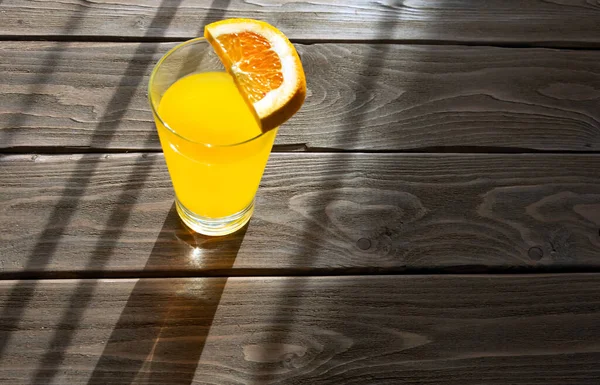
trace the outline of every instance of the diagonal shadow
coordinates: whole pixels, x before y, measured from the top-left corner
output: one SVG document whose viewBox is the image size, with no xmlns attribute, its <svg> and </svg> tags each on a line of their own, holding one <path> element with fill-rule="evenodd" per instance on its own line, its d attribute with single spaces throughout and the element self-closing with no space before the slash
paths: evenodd
<svg viewBox="0 0 600 385">
<path fill-rule="evenodd" d="M 66 226 L 66 223 L 61 215 L 64 206 L 68 206 L 70 199 L 65 188 L 62 198 L 53 210 L 43 232 L 29 257 L 25 269 L 28 270 L 38 263 L 46 265 L 55 251 L 56 245 L 46 248 L 44 240 L 58 238 Z M 7 124 L 8 128 L 22 126 L 25 121 L 27 112 L 31 110 L 35 103 L 37 94 L 41 92 L 60 60 L 63 52 L 67 49 L 67 43 L 60 41 L 45 59 L 42 66 L 46 71 L 38 74 L 33 81 L 23 105 L 22 113 L 14 116 Z M 9 295 L 10 300 L 16 300 L 20 298 L 21 307 L 15 308 L 11 318 L 7 308 L 1 313 L 0 319 L 7 320 L 8 327 L 0 335 L 0 359 L 10 339 L 10 331 L 17 328 L 23 312 L 34 291 L 34 286 L 25 281 L 21 281 L 14 286 Z M 80 17 L 71 17 L 62 32 L 67 35 L 75 31 L 84 19 L 87 8 L 85 8 Z M 5 144 L 10 144 L 11 138 L 4 132 L 1 139 Z M 74 175 L 69 182 L 77 182 Z M 71 217 L 72 213 L 67 215 L 66 221 Z"/>
<path fill-rule="evenodd" d="M 190 290 L 198 281 L 182 280 L 169 280 L 164 284 L 165 290 L 157 290 L 157 281 L 152 279 L 141 279 L 136 283 L 89 380 L 87 385 L 127 385 L 135 383 L 188 385 L 192 383 L 206 341 L 227 280 L 223 278 L 203 279 L 200 290 Z M 161 262 L 164 249 L 179 249 L 186 248 L 188 252 L 180 253 L 177 258 L 193 261 L 201 265 L 203 258 L 209 258 L 214 251 L 221 257 L 223 268 L 228 269 L 232 267 L 246 231 L 247 225 L 235 234 L 216 238 L 197 234 L 182 224 L 173 204 L 148 260 L 147 267 L 151 268 Z M 227 251 L 225 258 L 222 251 Z"/>
<path fill-rule="evenodd" d="M 69 42 L 57 42 L 52 50 L 45 58 L 41 66 L 43 70 L 36 75 L 31 83 L 31 85 L 27 91 L 27 95 L 22 103 L 22 107 L 21 112 L 15 112 L 8 121 L 5 128 L 0 131 L 0 139 L 5 147 L 9 147 L 12 143 L 11 130 L 21 127 L 25 122 L 27 118 L 27 113 L 32 110 L 36 102 L 37 97 L 43 90 L 46 84 L 50 79 L 51 75 L 56 71 L 56 68 L 64 53 L 68 48 Z M 85 18 L 83 17 L 87 11 L 85 7 L 80 17 L 72 17 L 62 31 L 62 34 L 69 35 L 77 29 Z"/>
<path fill-rule="evenodd" d="M 59 201 L 53 210 L 49 220 L 28 258 L 25 270 L 30 269 L 34 265 L 42 268 L 49 262 L 56 250 L 59 240 L 78 208 L 78 204 L 91 180 L 91 176 L 98 167 L 98 161 L 91 161 L 85 156 L 77 165 L 68 181 Z M 130 62 L 91 139 L 90 146 L 94 148 L 102 148 L 109 145 L 137 90 L 144 79 L 148 69 L 154 64 L 151 60 L 141 63 L 136 62 L 136 58 L 158 52 L 159 43 L 139 45 Z M 69 302 L 70 307 L 61 318 L 48 350 L 44 355 L 33 378 L 33 383 L 51 383 L 64 357 L 64 349 L 69 346 L 87 303 L 95 290 L 95 285 L 79 284 Z M 99 271 L 105 266 L 120 237 L 121 229 L 128 220 L 131 213 L 117 208 L 111 214 L 103 232 L 100 236 L 86 266 L 86 270 Z M 116 202 L 135 202 L 148 177 L 148 170 L 153 166 L 154 160 L 141 157 L 129 176 L 122 192 Z M 32 296 L 35 286 L 24 281 L 16 284 L 9 295 L 10 300 L 19 299 L 21 306 L 17 309 L 13 308 L 5 330 L 13 330 L 18 328 L 20 318 Z M 148 38 L 153 37 L 156 29 L 164 30 L 169 26 L 182 0 L 163 0 L 146 33 Z M 223 0 L 214 0 L 206 18 L 207 22 L 222 17 L 229 3 Z M 9 341 L 10 333 L 4 332 L 0 341 L 0 358 Z M 154 133 L 145 140 L 148 144 L 156 139 Z M 59 58 L 54 52 L 50 58 L 54 63 Z M 8 316 L 5 311 L 0 318 L 6 320 Z M 82 20 L 81 13 L 73 19 Z M 48 246 L 47 239 L 56 240 Z M 73 186 L 78 186 L 77 190 L 73 192 Z M 67 32 L 76 28 L 72 26 Z"/>
<path fill-rule="evenodd" d="M 388 46 L 384 44 L 371 44 L 369 55 L 364 62 L 355 82 L 353 89 L 357 96 L 348 107 L 349 110 L 344 120 L 344 132 L 338 138 L 334 148 L 352 147 L 357 143 L 360 131 L 367 121 L 370 106 L 369 102 L 376 93 L 382 73 L 381 69 L 388 55 Z M 263 343 L 278 346 L 294 345 L 298 343 L 293 334 L 292 326 L 295 320 L 288 310 L 301 307 L 302 292 L 306 289 L 301 278 L 285 281 L 280 292 L 280 297 L 274 305 L 276 309 Z M 312 202 L 318 202 L 322 210 L 340 198 L 341 188 L 346 187 L 343 180 L 346 174 L 351 171 L 350 163 L 353 154 L 333 153 L 328 158 L 331 164 L 336 164 L 335 173 L 324 173 L 318 183 L 319 189 Z M 283 351 L 279 362 L 264 364 L 253 377 L 253 384 L 261 384 L 279 383 L 277 377 L 282 375 L 282 370 L 288 380 L 294 376 L 303 374 L 302 369 L 307 363 L 308 354 L 304 356 Z M 333 235 L 329 229 L 324 229 L 322 224 L 310 222 L 306 218 L 300 238 L 301 244 L 291 265 L 295 267 L 302 266 L 306 268 L 313 266 L 319 250 L 314 246 L 320 243 L 314 240 Z M 384 41 L 388 39 L 398 20 L 392 19 L 376 27 L 378 32 L 375 40 Z M 402 9 L 404 0 L 398 0 L 387 7 Z"/>
<path fill-rule="evenodd" d="M 69 309 L 63 314 L 47 351 L 42 359 L 34 376 L 33 383 L 49 383 L 55 377 L 64 358 L 64 352 L 70 344 L 87 304 L 93 295 L 98 281 L 91 285 L 81 281 L 69 301 Z M 116 131 L 119 122 L 123 119 L 128 107 L 132 101 L 137 90 L 143 80 L 147 69 L 155 64 L 147 61 L 141 70 L 133 59 L 129 64 L 113 97 L 109 103 L 105 113 L 100 121 L 109 121 L 108 125 L 103 130 L 109 134 L 94 134 L 91 141 L 91 147 L 105 148 L 110 142 Z M 117 207 L 112 212 L 103 231 L 98 240 L 85 268 L 86 271 L 98 271 L 103 269 L 116 246 L 123 228 L 129 219 L 130 211 L 124 211 Z M 147 158 L 141 157 L 130 174 L 122 192 L 116 202 L 135 202 L 148 178 L 148 170 L 154 166 L 155 161 L 154 157 Z M 147 35 L 157 28 L 166 28 L 173 19 L 182 0 L 163 0 L 148 29 Z M 211 7 L 207 15 L 206 21 L 222 17 L 230 0 L 212 0 L 215 8 Z M 142 54 L 155 53 L 159 51 L 160 43 L 139 44 L 134 54 L 134 59 Z M 89 166 L 77 167 L 73 175 L 83 172 L 89 173 Z M 156 134 L 152 133 L 144 142 L 148 145 L 153 142 Z M 87 185 L 90 179 L 89 175 L 82 185 Z M 69 216 L 70 218 L 76 211 L 75 205 Z M 80 198 L 84 191 L 82 188 L 76 200 Z M 200 23 L 202 29 L 205 23 Z M 92 168 L 97 168 L 97 162 Z M 117 111 L 113 115 L 110 111 Z"/>
</svg>

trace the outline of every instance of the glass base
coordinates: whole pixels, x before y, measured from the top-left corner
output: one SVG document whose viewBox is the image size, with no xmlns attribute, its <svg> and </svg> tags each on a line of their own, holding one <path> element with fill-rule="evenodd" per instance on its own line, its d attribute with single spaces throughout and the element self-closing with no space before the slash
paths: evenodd
<svg viewBox="0 0 600 385">
<path fill-rule="evenodd" d="M 195 214 L 180 203 L 176 197 L 176 208 L 180 218 L 191 229 L 201 234 L 212 236 L 221 236 L 230 234 L 242 228 L 249 220 L 253 214 L 254 206 L 254 200 L 244 209 L 239 212 L 229 216 L 221 218 L 209 218 L 200 216 Z"/>
</svg>

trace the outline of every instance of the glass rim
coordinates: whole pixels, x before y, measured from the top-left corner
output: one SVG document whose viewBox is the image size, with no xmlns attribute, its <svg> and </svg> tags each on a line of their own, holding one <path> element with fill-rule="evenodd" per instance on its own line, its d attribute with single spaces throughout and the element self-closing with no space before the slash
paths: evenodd
<svg viewBox="0 0 600 385">
<path fill-rule="evenodd" d="M 193 144 L 216 148 L 224 148 L 233 147 L 246 144 L 260 138 L 273 130 L 263 131 L 256 136 L 243 141 L 229 144 L 214 144 L 203 142 L 194 141 L 182 135 L 168 125 L 162 118 L 156 109 L 154 101 L 152 97 L 151 87 L 157 72 L 163 62 L 174 53 L 185 46 L 201 42 L 208 44 L 206 38 L 202 37 L 198 37 L 180 43 L 165 53 L 154 66 L 149 79 L 148 86 L 148 99 L 153 114 L 169 132 L 184 140 Z"/>
</svg>

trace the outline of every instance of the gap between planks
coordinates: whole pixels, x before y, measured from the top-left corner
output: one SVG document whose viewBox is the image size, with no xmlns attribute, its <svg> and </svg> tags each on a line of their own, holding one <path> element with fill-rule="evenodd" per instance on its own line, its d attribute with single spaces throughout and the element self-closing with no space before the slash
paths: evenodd
<svg viewBox="0 0 600 385">
<path fill-rule="evenodd" d="M 558 266 L 512 267 L 508 268 L 475 265 L 471 266 L 465 266 L 441 268 L 358 268 L 349 268 L 329 269 L 317 268 L 308 270 L 304 269 L 247 269 L 243 268 L 229 269 L 204 270 L 200 273 L 189 271 L 142 270 L 138 271 L 90 271 L 18 272 L 0 273 L 0 281 L 17 280 L 23 281 L 34 280 L 104 279 L 162 279 L 185 278 L 259 278 L 314 277 L 345 277 L 360 276 L 364 277 L 389 276 L 502 276 L 550 275 L 571 274 L 593 274 L 600 273 L 600 267 Z"/>
<path fill-rule="evenodd" d="M 537 41 L 526 42 L 496 41 L 485 42 L 477 41 L 449 40 L 413 39 L 306 39 L 290 38 L 291 43 L 307 45 L 324 44 L 356 44 L 383 45 L 387 44 L 404 45 L 447 46 L 486 47 L 525 49 L 539 48 L 573 50 L 600 50 L 600 43 L 592 42 L 559 42 Z M 27 42 L 70 42 L 93 43 L 158 43 L 183 42 L 193 39 L 193 37 L 157 37 L 105 36 L 68 35 L 60 36 L 38 35 L 24 35 L 20 36 L 0 35 L 0 42 L 20 41 Z"/>
<path fill-rule="evenodd" d="M 349 149 L 310 147 L 304 144 L 284 144 L 274 146 L 271 153 L 303 153 L 322 154 L 335 153 L 358 154 L 408 154 L 412 155 L 439 154 L 450 155 L 503 154 L 507 155 L 516 154 L 575 155 L 600 155 L 600 151 L 594 150 L 588 151 L 566 150 L 548 150 L 514 147 L 490 146 L 462 146 L 428 147 L 409 149 L 387 150 Z M 13 147 L 0 149 L 0 155 L 72 155 L 95 154 L 162 154 L 162 149 L 116 148 L 97 148 L 50 146 L 48 147 Z"/>
</svg>

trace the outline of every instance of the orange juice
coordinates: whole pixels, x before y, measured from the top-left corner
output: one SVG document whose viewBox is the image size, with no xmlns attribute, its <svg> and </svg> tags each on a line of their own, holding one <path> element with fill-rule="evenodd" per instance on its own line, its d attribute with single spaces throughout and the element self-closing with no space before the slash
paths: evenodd
<svg viewBox="0 0 600 385">
<path fill-rule="evenodd" d="M 221 218 L 230 216 L 250 208 L 257 190 L 276 135 L 276 129 L 263 134 L 252 112 L 240 94 L 230 75 L 224 72 L 194 73 L 178 80 L 168 88 L 161 98 L 158 108 L 159 118 L 156 122 L 167 165 L 179 203 L 196 215 L 207 218 Z"/>
</svg>

